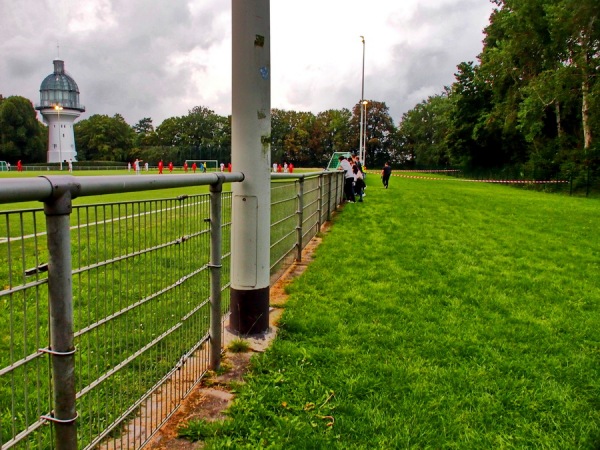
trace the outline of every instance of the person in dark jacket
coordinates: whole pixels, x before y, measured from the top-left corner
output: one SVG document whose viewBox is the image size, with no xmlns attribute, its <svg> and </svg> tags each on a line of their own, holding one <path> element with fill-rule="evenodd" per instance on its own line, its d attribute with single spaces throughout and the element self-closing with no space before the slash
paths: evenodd
<svg viewBox="0 0 600 450">
<path fill-rule="evenodd" d="M 392 171 L 392 169 L 388 162 L 386 162 L 382 170 L 381 175 L 382 182 L 385 188 L 387 189 L 389 184 L 389 179 L 391 175 Z"/>
</svg>

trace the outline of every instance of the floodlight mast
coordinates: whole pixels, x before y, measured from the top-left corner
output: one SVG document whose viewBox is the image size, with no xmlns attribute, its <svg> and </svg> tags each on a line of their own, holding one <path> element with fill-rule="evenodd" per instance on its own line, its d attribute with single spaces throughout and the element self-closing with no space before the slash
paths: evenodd
<svg viewBox="0 0 600 450">
<path fill-rule="evenodd" d="M 232 0 L 232 165 L 234 170 L 245 174 L 245 182 L 233 184 L 231 243 L 231 307 L 230 329 L 240 335 L 261 334 L 269 329 L 270 252 L 270 161 L 271 109 L 270 88 L 271 84 L 270 43 L 270 0 Z"/>
<path fill-rule="evenodd" d="M 364 166 L 365 162 L 365 137 L 364 135 L 366 131 L 365 120 L 365 116 L 363 112 L 363 108 L 366 110 L 364 95 L 364 81 L 365 59 L 365 38 L 361 34 L 362 46 L 363 50 L 362 55 L 362 78 L 361 89 L 360 112 L 360 121 L 359 144 L 359 159 Z"/>
</svg>

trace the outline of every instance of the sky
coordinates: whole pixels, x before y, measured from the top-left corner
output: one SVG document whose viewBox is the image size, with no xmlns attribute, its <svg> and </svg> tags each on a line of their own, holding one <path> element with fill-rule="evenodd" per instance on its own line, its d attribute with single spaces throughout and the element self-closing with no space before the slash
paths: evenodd
<svg viewBox="0 0 600 450">
<path fill-rule="evenodd" d="M 66 72 L 78 83 L 81 103 L 87 108 L 79 120 L 95 114 L 121 114 L 131 126 L 148 116 L 156 127 L 166 118 L 186 115 L 194 106 L 203 106 L 221 115 L 231 115 L 231 0 L 0 0 L 0 92 L 4 97 L 19 95 L 39 104 L 39 88 L 43 79 L 53 72 L 53 59 L 64 59 Z M 364 50 L 364 99 L 385 102 L 395 123 L 399 123 L 403 114 L 429 96 L 441 93 L 444 87 L 453 83 L 457 64 L 466 61 L 475 61 L 482 50 L 483 29 L 487 26 L 494 5 L 489 0 L 271 0 L 271 108 L 318 113 L 330 109 L 352 108 L 361 98 Z"/>
</svg>

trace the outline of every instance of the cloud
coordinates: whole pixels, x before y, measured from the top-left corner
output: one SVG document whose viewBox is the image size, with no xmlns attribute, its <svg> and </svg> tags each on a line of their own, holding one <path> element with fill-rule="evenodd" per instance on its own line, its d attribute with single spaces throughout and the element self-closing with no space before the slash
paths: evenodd
<svg viewBox="0 0 600 450">
<path fill-rule="evenodd" d="M 21 95 L 38 103 L 40 82 L 52 71 L 52 61 L 59 51 L 67 70 L 79 84 L 81 100 L 87 109 L 82 118 L 95 114 L 122 114 L 131 125 L 144 117 L 151 117 L 157 126 L 165 118 L 184 115 L 195 106 L 205 106 L 225 116 L 231 112 L 231 2 L 220 0 L 201 0 L 149 2 L 145 0 L 22 0 L 0 2 L 0 28 L 8 31 L 0 45 L 0 94 Z M 441 92 L 444 86 L 452 83 L 457 63 L 474 59 L 481 50 L 482 32 L 493 6 L 480 0 L 374 0 L 368 3 L 351 0 L 303 1 L 271 0 L 271 39 L 272 107 L 318 113 L 330 109 L 352 108 L 361 97 L 362 51 L 361 35 L 365 35 L 365 98 L 386 102 L 396 123 L 404 112 L 428 96 Z"/>
</svg>

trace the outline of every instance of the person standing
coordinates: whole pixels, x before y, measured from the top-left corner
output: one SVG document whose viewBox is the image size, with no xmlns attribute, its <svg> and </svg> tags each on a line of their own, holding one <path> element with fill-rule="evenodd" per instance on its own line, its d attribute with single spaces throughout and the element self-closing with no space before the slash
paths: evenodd
<svg viewBox="0 0 600 450">
<path fill-rule="evenodd" d="M 220 171 L 223 172 L 224 172 L 225 165 L 224 163 L 220 163 Z"/>
<path fill-rule="evenodd" d="M 162 159 L 158 162 L 158 173 L 161 174 L 163 173 L 163 169 L 164 165 Z"/>
<path fill-rule="evenodd" d="M 354 176 L 354 193 L 359 196 L 358 202 L 363 202 L 363 192 L 365 185 L 363 173 L 359 169 L 359 165 L 355 164 L 352 168 Z"/>
<path fill-rule="evenodd" d="M 184 172 L 187 173 L 188 171 L 188 165 L 187 161 L 185 161 L 183 167 Z"/>
<path fill-rule="evenodd" d="M 192 169 L 193 173 L 196 173 L 197 167 L 197 165 L 194 161 L 192 164 Z"/>
<path fill-rule="evenodd" d="M 73 171 L 73 164 L 72 159 L 69 159 L 68 164 L 68 171 L 72 173 Z"/>
<path fill-rule="evenodd" d="M 22 164 L 21 160 L 18 160 L 17 165 L 17 170 L 18 172 L 22 172 Z"/>
<path fill-rule="evenodd" d="M 173 169 L 173 167 L 174 167 L 172 162 L 169 162 L 168 167 L 169 172 L 172 173 Z"/>
<path fill-rule="evenodd" d="M 344 190 L 345 196 L 347 201 L 351 203 L 355 203 L 354 189 L 353 184 L 354 180 L 354 176 L 351 165 L 345 156 L 341 155 L 339 158 L 340 163 L 337 170 L 343 170 L 345 178 L 344 186 Z"/>
<path fill-rule="evenodd" d="M 389 179 L 391 175 L 392 171 L 392 169 L 388 162 L 386 162 L 382 170 L 381 175 L 382 182 L 385 188 L 387 189 L 389 184 Z"/>
</svg>

